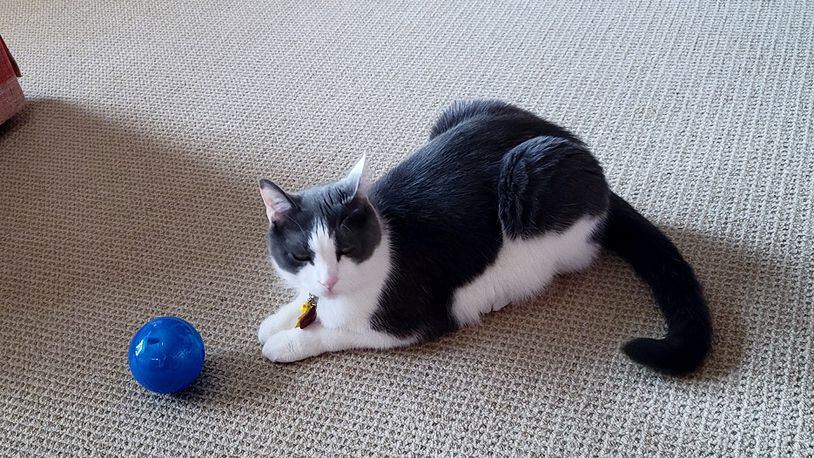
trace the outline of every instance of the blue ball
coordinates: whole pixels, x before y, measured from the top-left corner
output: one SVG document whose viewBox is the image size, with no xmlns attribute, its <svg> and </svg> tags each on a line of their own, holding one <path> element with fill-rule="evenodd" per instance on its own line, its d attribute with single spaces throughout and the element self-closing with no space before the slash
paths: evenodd
<svg viewBox="0 0 814 458">
<path fill-rule="evenodd" d="M 200 334 L 189 322 L 176 317 L 161 317 L 152 320 L 141 327 L 131 340 L 128 353 L 130 369 L 135 379 L 145 388 L 158 393 L 173 393 L 188 387 L 198 376 L 203 368 L 205 356 L 204 344 Z"/>
</svg>

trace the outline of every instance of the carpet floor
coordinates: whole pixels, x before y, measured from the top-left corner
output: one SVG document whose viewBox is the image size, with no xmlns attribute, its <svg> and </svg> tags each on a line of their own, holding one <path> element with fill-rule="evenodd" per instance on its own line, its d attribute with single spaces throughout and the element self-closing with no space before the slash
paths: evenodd
<svg viewBox="0 0 814 458">
<path fill-rule="evenodd" d="M 0 454 L 14 456 L 93 455 L 216 456 L 437 455 L 814 456 L 814 11 L 814 3 L 798 1 L 681 1 L 411 2 L 32 1 L 4 0 L 0 6 L 0 32 L 20 64 L 28 103 L 22 114 L 0 128 Z M 263 175 L 293 189 L 339 177 L 364 152 L 376 177 L 424 142 L 434 118 L 452 100 L 490 96 L 519 104 L 580 134 L 601 160 L 614 189 L 667 232 L 697 270 L 711 305 L 716 331 L 713 353 L 703 370 L 685 379 L 659 376 L 628 361 L 618 347 L 632 337 L 661 335 L 664 326 L 647 289 L 621 260 L 605 255 L 589 271 L 561 278 L 536 299 L 489 315 L 482 324 L 419 347 L 400 350 L 342 352 L 284 366 L 262 359 L 255 331 L 261 319 L 289 297 L 264 259 L 265 217 L 255 183 Z M 160 314 L 184 317 L 201 331 L 208 350 L 205 372 L 190 389 L 173 397 L 147 393 L 130 376 L 125 355 L 129 339 L 142 323 Z"/>
</svg>

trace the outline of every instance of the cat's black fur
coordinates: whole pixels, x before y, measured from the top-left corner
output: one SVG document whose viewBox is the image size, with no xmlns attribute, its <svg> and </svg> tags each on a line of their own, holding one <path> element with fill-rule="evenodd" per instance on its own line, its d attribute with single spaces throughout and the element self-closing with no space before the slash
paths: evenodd
<svg viewBox="0 0 814 458">
<path fill-rule="evenodd" d="M 526 111 L 499 101 L 459 102 L 444 113 L 433 128 L 430 141 L 373 185 L 370 195 L 373 203 L 387 223 L 393 247 L 398 247 L 391 280 L 380 298 L 380 311 L 374 315 L 374 327 L 405 338 L 419 332 L 425 339 L 439 336 L 456 328 L 449 311 L 455 290 L 476 278 L 495 260 L 502 244 L 502 230 L 512 237 L 528 237 L 566 228 L 581 216 L 610 213 L 603 233 L 595 234 L 605 245 L 633 264 L 634 269 L 650 285 L 669 325 L 665 340 L 637 339 L 624 346 L 625 352 L 636 361 L 665 372 L 689 372 L 701 364 L 709 348 L 711 332 L 708 311 L 692 269 L 663 234 L 616 195 L 610 192 L 599 164 L 581 141 L 569 132 Z"/>
<path fill-rule="evenodd" d="M 456 103 L 443 114 L 432 129 L 429 142 L 372 185 L 366 197 L 386 223 L 391 246 L 391 272 L 379 299 L 379 307 L 372 319 L 373 328 L 400 337 L 434 338 L 457 328 L 451 313 L 454 292 L 482 274 L 497 258 L 505 237 L 526 238 L 564 230 L 584 215 L 607 217 L 594 235 L 595 240 L 630 262 L 637 273 L 649 284 L 667 322 L 668 332 L 664 339 L 634 339 L 623 348 L 633 360 L 666 373 L 684 373 L 700 366 L 710 348 L 711 330 L 708 310 L 693 271 L 666 236 L 609 189 L 600 165 L 580 140 L 569 132 L 522 109 L 495 100 Z M 340 225 L 344 214 L 367 204 L 361 201 L 343 210 L 324 202 L 343 200 L 322 197 L 310 202 L 307 194 L 295 203 L 298 210 L 284 229 L 293 233 L 308 225 L 314 211 Z M 372 212 L 363 214 L 358 224 L 372 224 Z M 372 248 L 379 241 L 377 237 L 356 242 Z"/>
</svg>

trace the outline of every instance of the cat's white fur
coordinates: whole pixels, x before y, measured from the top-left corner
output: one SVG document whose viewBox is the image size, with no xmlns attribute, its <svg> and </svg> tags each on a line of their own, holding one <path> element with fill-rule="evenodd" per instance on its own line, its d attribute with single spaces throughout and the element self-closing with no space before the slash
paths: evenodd
<svg viewBox="0 0 814 458">
<path fill-rule="evenodd" d="M 371 317 L 378 306 L 379 295 L 390 273 L 390 242 L 384 227 L 381 242 L 369 259 L 357 265 L 343 256 L 337 263 L 335 242 L 322 225 L 317 225 L 309 239 L 310 247 L 315 254 L 313 265 L 309 264 L 294 275 L 281 269 L 271 260 L 282 278 L 292 287 L 299 291 L 295 299 L 264 320 L 258 331 L 258 337 L 263 346 L 262 355 L 275 362 L 292 362 L 327 352 L 358 348 L 390 348 L 412 344 L 415 339 L 402 339 L 371 329 Z M 506 240 L 494 264 L 475 280 L 456 291 L 452 308 L 453 315 L 459 325 L 472 325 L 478 323 L 482 314 L 499 309 L 511 302 L 524 299 L 543 289 L 556 274 L 580 270 L 590 265 L 600 248 L 590 238 L 602 219 L 584 217 L 564 232 L 523 240 Z M 300 308 L 310 292 L 319 296 L 317 321 L 304 329 L 295 329 L 294 325 Z M 332 294 L 327 294 L 324 284 L 327 277 L 334 272 L 340 277 Z"/>
<path fill-rule="evenodd" d="M 513 301 L 525 299 L 542 290 L 553 278 L 556 274 L 576 271 L 587 267 L 597 255 L 599 246 L 590 239 L 601 219 L 597 218 L 583 217 L 562 233 L 549 233 L 542 236 L 529 239 L 504 239 L 504 243 L 495 262 L 486 271 L 473 281 L 455 292 L 452 313 L 459 325 L 471 325 L 479 323 L 481 315 L 502 308 Z"/>
</svg>

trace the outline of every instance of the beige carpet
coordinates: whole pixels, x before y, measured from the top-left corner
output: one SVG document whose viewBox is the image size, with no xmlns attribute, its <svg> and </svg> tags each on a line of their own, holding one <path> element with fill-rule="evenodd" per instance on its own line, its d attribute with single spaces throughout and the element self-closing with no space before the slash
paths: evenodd
<svg viewBox="0 0 814 458">
<path fill-rule="evenodd" d="M 801 1 L 453 2 L 244 2 L 97 2 L 4 0 L 0 6 L 0 30 L 25 73 L 22 83 L 30 101 L 16 121 L 0 129 L 0 455 L 465 455 L 814 456 L 814 75 L 814 3 Z M 521 104 L 582 134 L 601 159 L 616 190 L 669 233 L 705 282 L 717 329 L 714 353 L 703 371 L 685 380 L 659 376 L 630 363 L 617 348 L 630 337 L 660 334 L 662 322 L 645 288 L 621 261 L 605 257 L 590 271 L 560 280 L 534 303 L 517 304 L 491 316 L 483 324 L 421 347 L 397 351 L 336 353 L 293 365 L 274 365 L 262 359 L 254 332 L 261 319 L 287 297 L 264 260 L 264 214 L 255 187 L 258 176 L 268 176 L 293 189 L 337 176 L 366 152 L 377 176 L 424 141 L 434 116 L 450 101 L 475 96 L 496 97 Z M 126 344 L 139 325 L 157 315 L 179 315 L 197 325 L 207 343 L 208 357 L 204 374 L 188 392 L 172 397 L 149 394 L 132 380 L 126 364 Z"/>
</svg>

